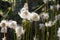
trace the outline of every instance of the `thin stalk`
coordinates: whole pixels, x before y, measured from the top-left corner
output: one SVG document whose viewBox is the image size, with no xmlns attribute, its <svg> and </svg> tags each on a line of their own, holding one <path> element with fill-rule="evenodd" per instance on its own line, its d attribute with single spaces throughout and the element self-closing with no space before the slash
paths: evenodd
<svg viewBox="0 0 60 40">
<path fill-rule="evenodd" d="M 26 27 L 26 40 L 27 40 L 27 36 L 29 35 L 27 34 L 28 33 L 27 26 L 25 26 Z M 26 22 L 27 23 L 27 22 Z M 26 25 L 27 25 L 27 24 Z"/>
<path fill-rule="evenodd" d="M 24 36 L 25 37 L 23 34 L 23 39 L 21 40 L 24 40 Z M 23 22 L 22 25 L 23 27 Z"/>
<path fill-rule="evenodd" d="M 30 21 L 28 24 L 28 29 L 27 27 L 28 31 L 28 40 L 29 40 L 29 36 L 30 28 Z"/>
<path fill-rule="evenodd" d="M 13 37 L 13 40 L 17 40 L 17 36 L 15 32 L 15 30 L 10 30 L 12 31 L 12 35 L 14 35 L 10 37 Z"/>
<path fill-rule="evenodd" d="M 21 40 L 25 40 L 25 35 L 23 33 L 23 39 Z"/>
<path fill-rule="evenodd" d="M 48 39 L 52 40 L 52 34 L 53 36 L 52 32 L 53 33 L 52 29 L 53 29 L 51 26 L 50 35 L 49 34 L 50 38 Z M 49 16 L 54 17 L 52 15 Z M 52 12 L 54 10 L 53 8 Z M 53 0 L 51 0 L 51 1 L 52 1 Z M 51 3 L 52 5 L 52 2 Z M 52 18 L 51 17 L 51 19 L 52 19 Z"/>
<path fill-rule="evenodd" d="M 33 40 L 31 39 L 32 33 L 32 29 L 31 31 L 32 26 L 31 25 L 32 23 L 30 21 L 29 28 L 30 26 L 29 33 L 31 33 L 30 36 L 30 40 Z"/>
<path fill-rule="evenodd" d="M 28 0 L 26 0 L 27 5 L 28 4 Z"/>
<path fill-rule="evenodd" d="M 29 31 L 27 30 L 27 26 L 25 26 L 26 27 L 26 40 L 27 40 L 27 31 Z M 27 21 L 27 20 L 26 20 Z M 27 22 L 26 23 L 27 23 Z M 27 25 L 27 24 L 26 24 Z"/>
<path fill-rule="evenodd" d="M 31 24 L 29 24 L 29 33 L 31 33 L 31 29 L 30 31 L 31 27 L 30 29 L 31 25 L 30 27 Z M 30 36 L 30 40 L 31 40 L 31 34 L 28 36 Z"/>
<path fill-rule="evenodd" d="M 30 31 L 31 27 L 30 29 L 31 25 L 29 23 L 29 32 L 30 34 L 31 32 L 30 33 L 31 29 Z M 32 34 L 29 35 L 30 39 L 31 39 L 30 35 L 31 37 L 31 35 Z"/>
<path fill-rule="evenodd" d="M 56 29 L 56 23 L 55 26 L 55 40 L 56 38 L 56 31 L 57 27 Z M 58 13 L 56 12 L 55 11 L 56 14 L 55 15 Z"/>
<path fill-rule="evenodd" d="M 5 19 L 8 15 L 11 9 L 10 7 L 9 10 L 6 14 L 5 14 L 3 19 Z"/>
<path fill-rule="evenodd" d="M 26 40 L 28 40 L 29 37 L 28 36 L 29 29 L 28 31 L 29 28 L 29 24 L 27 20 L 26 20 L 25 24 L 26 32 Z"/>
<path fill-rule="evenodd" d="M 36 26 L 37 26 L 35 21 L 35 38 L 36 38 L 37 32 L 37 27 Z"/>
<path fill-rule="evenodd" d="M 4 33 L 4 37 L 6 37 L 5 32 Z"/>
<path fill-rule="evenodd" d="M 25 38 L 23 34 L 23 39 L 22 40 L 26 39 Z"/>
<path fill-rule="evenodd" d="M 48 28 L 46 28 L 47 33 L 46 34 L 46 40 L 48 40 Z"/>
<path fill-rule="evenodd" d="M 46 40 L 48 40 L 49 36 L 48 38 L 48 26 L 45 31 L 46 31 Z M 47 1 L 46 10 L 47 12 L 48 6 L 48 0 Z M 47 21 L 48 21 L 48 20 L 47 19 Z"/>
<path fill-rule="evenodd" d="M 23 33 L 23 39 L 21 40 L 25 40 L 25 35 Z"/>
<path fill-rule="evenodd" d="M 21 40 L 26 40 L 25 37 L 24 33 L 23 35 L 23 39 Z M 23 20 L 22 21 L 22 26 L 25 28 Z"/>
<path fill-rule="evenodd" d="M 45 34 L 46 36 L 45 32 L 46 34 L 45 29 L 47 27 L 44 27 L 44 31 L 43 29 L 41 33 L 42 33 L 42 39 L 40 40 L 45 40 Z M 44 19 L 43 21 L 42 19 L 43 23 L 45 23 Z M 46 10 L 45 11 L 46 13 Z"/>
<path fill-rule="evenodd" d="M 56 35 L 56 29 L 57 29 L 55 24 L 55 37 Z M 55 10 L 55 16 L 57 14 L 57 10 Z M 55 3 L 59 3 L 55 1 L 54 3 L 57 4 Z M 56 40 L 56 36 L 55 39 Z"/>
<path fill-rule="evenodd" d="M 34 9 L 35 12 L 43 7 L 45 4 L 40 5 L 35 11 Z"/>
<path fill-rule="evenodd" d="M 15 32 L 16 36 L 16 40 L 18 40 L 17 35 Z"/>
<path fill-rule="evenodd" d="M 45 40 L 45 30 L 46 29 L 42 30 L 41 34 L 42 32 L 42 40 Z"/>
<path fill-rule="evenodd" d="M 14 33 L 14 40 L 15 40 L 15 31 Z"/>
<path fill-rule="evenodd" d="M 6 37 L 6 34 L 4 30 L 4 37 Z M 5 29 L 5 28 L 4 27 L 4 29 Z"/>
<path fill-rule="evenodd" d="M 45 32 L 47 30 L 43 30 L 45 31 L 42 31 L 42 40 L 45 40 L 45 36 L 46 38 L 47 40 L 47 36 L 44 35 L 46 35 Z M 49 9 L 47 9 L 43 12 L 41 13 L 46 13 Z M 42 21 L 44 22 L 43 19 Z M 40 13 L 39 15 L 41 15 Z M 46 27 L 45 26 L 45 28 L 46 28 Z"/>
</svg>

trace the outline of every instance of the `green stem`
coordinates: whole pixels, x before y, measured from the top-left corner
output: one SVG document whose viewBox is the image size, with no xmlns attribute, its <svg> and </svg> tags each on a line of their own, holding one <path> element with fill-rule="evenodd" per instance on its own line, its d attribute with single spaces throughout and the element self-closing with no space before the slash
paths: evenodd
<svg viewBox="0 0 60 40">
<path fill-rule="evenodd" d="M 14 32 L 14 40 L 15 40 L 15 30 Z"/>
<path fill-rule="evenodd" d="M 6 37 L 5 33 L 6 34 L 4 31 L 4 37 Z"/>
<path fill-rule="evenodd" d="M 57 40 L 56 37 L 56 32 L 57 28 L 55 24 L 55 40 Z M 55 10 L 55 15 L 57 15 L 57 10 Z M 59 3 L 55 1 L 55 5 L 57 3 Z"/>
<path fill-rule="evenodd" d="M 40 32 L 42 33 L 42 40 L 44 40 L 44 32 Z"/>
<path fill-rule="evenodd" d="M 25 26 L 26 28 L 26 40 L 27 40 L 27 30 L 28 32 L 27 27 L 27 21 Z"/>
<path fill-rule="evenodd" d="M 16 37 L 16 40 L 18 40 L 16 33 L 15 32 Z"/>
<path fill-rule="evenodd" d="M 36 23 L 35 21 L 35 38 L 37 34 L 37 30 L 36 25 L 37 27 Z"/>
<path fill-rule="evenodd" d="M 33 36 L 32 31 L 32 26 L 33 28 L 32 24 L 33 25 L 31 21 L 30 24 L 30 40 L 34 39 L 33 38 L 33 37 L 32 34 Z"/>
<path fill-rule="evenodd" d="M 46 32 L 47 30 L 46 35 L 46 40 L 48 40 L 48 28 L 46 28 Z"/>
<path fill-rule="evenodd" d="M 23 39 L 21 40 L 25 40 L 25 35 L 23 33 Z M 22 25 L 23 27 L 23 24 Z"/>
<path fill-rule="evenodd" d="M 28 4 L 28 0 L 26 0 L 27 5 Z"/>
<path fill-rule="evenodd" d="M 46 4 L 42 4 L 44 5 L 40 5 L 35 11 L 34 9 L 35 12 L 44 6 Z"/>
<path fill-rule="evenodd" d="M 24 34 L 23 36 L 23 40 L 25 40 Z"/>
<path fill-rule="evenodd" d="M 26 19 L 26 21 L 24 26 L 26 30 L 26 37 L 25 35 L 26 39 L 27 40 L 29 39 L 29 23 Z"/>
<path fill-rule="evenodd" d="M 23 39 L 21 40 L 25 40 L 25 35 L 23 33 Z M 22 26 L 24 26 L 23 23 L 22 21 Z"/>
<path fill-rule="evenodd" d="M 8 15 L 11 9 L 10 7 L 9 10 L 3 17 L 5 18 L 2 19 L 5 19 Z"/>
<path fill-rule="evenodd" d="M 27 39 L 28 37 L 28 33 L 26 29 L 26 37 L 25 35 L 26 40 L 29 40 Z"/>
<path fill-rule="evenodd" d="M 50 40 L 47 38 L 49 38 L 49 34 L 48 31 L 49 33 L 48 28 L 47 26 L 46 31 L 47 31 L 46 35 L 46 37 L 47 35 L 46 40 Z M 48 0 L 47 1 L 46 12 L 48 8 Z M 48 20 L 47 21 L 48 23 Z"/>
</svg>

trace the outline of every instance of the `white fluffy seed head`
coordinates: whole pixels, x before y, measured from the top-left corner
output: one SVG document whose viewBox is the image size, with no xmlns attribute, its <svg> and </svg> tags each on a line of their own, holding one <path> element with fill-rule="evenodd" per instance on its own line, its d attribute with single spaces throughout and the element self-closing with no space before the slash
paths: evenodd
<svg viewBox="0 0 60 40">
<path fill-rule="evenodd" d="M 39 24 L 40 28 L 41 29 L 45 27 L 45 25 L 43 24 Z"/>
<path fill-rule="evenodd" d="M 8 27 L 14 29 L 17 27 L 17 22 L 12 20 L 11 19 L 8 23 Z"/>
<path fill-rule="evenodd" d="M 24 5 L 24 9 L 25 7 L 28 11 L 28 4 L 26 2 Z"/>
<path fill-rule="evenodd" d="M 4 38 L 1 39 L 3 40 L 7 40 L 5 36 Z"/>
<path fill-rule="evenodd" d="M 41 15 L 40 13 L 40 18 L 44 20 L 48 20 L 49 18 L 49 14 L 47 13 L 42 13 Z"/>
<path fill-rule="evenodd" d="M 47 27 L 51 27 L 52 25 L 52 21 L 48 21 L 50 22 L 46 22 L 45 25 Z"/>
<path fill-rule="evenodd" d="M 39 36 L 37 35 L 32 39 L 35 40 L 39 40 Z"/>
<path fill-rule="evenodd" d="M 47 0 L 43 0 L 44 3 L 47 3 Z"/>
<path fill-rule="evenodd" d="M 31 16 L 31 20 L 34 21 L 39 21 L 40 18 L 38 14 L 34 12 L 32 12 Z"/>
<path fill-rule="evenodd" d="M 1 29 L 1 33 L 7 33 L 7 27 L 2 27 Z"/>
<path fill-rule="evenodd" d="M 23 19 L 31 20 L 30 19 L 30 13 L 26 7 L 27 5 L 27 4 L 26 2 L 24 6 L 20 11 L 19 13 L 18 11 L 18 15 Z"/>
<path fill-rule="evenodd" d="M 25 2 L 24 6 L 20 11 L 20 12 L 27 11 L 28 11 L 28 4 L 26 3 Z"/>
<path fill-rule="evenodd" d="M 51 5 L 50 4 L 50 9 L 54 9 L 55 8 Z"/>
<path fill-rule="evenodd" d="M 55 19 L 52 24 L 53 25 L 55 25 L 57 21 L 56 19 Z"/>
<path fill-rule="evenodd" d="M 16 27 L 15 32 L 16 30 L 17 37 L 22 36 L 20 35 L 24 34 L 25 30 L 24 31 L 23 27 L 19 26 L 21 27 Z"/>
<path fill-rule="evenodd" d="M 59 38 L 60 36 L 60 28 L 58 28 L 57 35 Z"/>
<path fill-rule="evenodd" d="M 7 27 L 7 20 L 2 20 L 0 24 L 1 27 Z"/>
<path fill-rule="evenodd" d="M 22 11 L 22 13 L 18 13 L 21 18 L 24 19 L 30 20 L 30 16 L 31 16 L 30 12 L 26 11 Z"/>
<path fill-rule="evenodd" d="M 58 3 L 56 6 L 57 10 L 60 8 L 60 5 Z"/>
<path fill-rule="evenodd" d="M 59 14 L 55 16 L 55 20 L 60 20 L 60 14 Z"/>
</svg>

